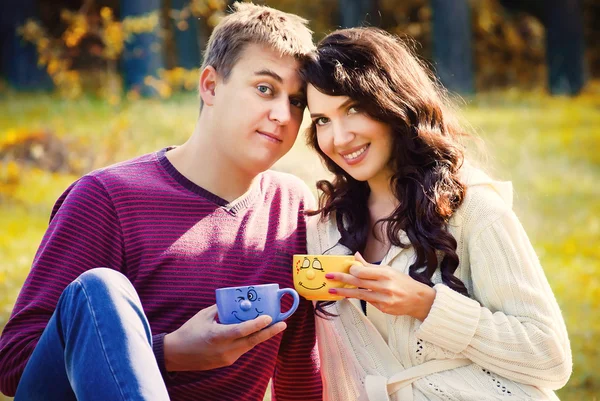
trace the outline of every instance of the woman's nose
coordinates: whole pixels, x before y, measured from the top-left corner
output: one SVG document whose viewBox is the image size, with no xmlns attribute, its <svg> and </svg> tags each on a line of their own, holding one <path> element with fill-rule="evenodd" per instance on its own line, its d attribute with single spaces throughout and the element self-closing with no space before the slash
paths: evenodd
<svg viewBox="0 0 600 401">
<path fill-rule="evenodd" d="M 349 144 L 354 138 L 354 134 L 345 124 L 341 123 L 337 123 L 333 125 L 333 142 L 334 146 L 339 147 L 343 147 Z"/>
</svg>

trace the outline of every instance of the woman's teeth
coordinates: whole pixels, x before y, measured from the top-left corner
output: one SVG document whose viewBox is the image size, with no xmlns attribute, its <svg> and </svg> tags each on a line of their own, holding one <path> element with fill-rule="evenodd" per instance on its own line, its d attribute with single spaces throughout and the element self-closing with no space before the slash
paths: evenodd
<svg viewBox="0 0 600 401">
<path fill-rule="evenodd" d="M 367 145 L 362 148 L 350 154 L 344 155 L 342 156 L 347 160 L 351 160 L 355 159 L 365 152 L 368 146 L 369 145 Z"/>
</svg>

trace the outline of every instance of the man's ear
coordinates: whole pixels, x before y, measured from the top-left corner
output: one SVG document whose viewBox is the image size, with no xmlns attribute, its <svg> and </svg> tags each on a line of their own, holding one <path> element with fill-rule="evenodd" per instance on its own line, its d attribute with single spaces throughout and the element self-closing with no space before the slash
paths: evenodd
<svg viewBox="0 0 600 401">
<path fill-rule="evenodd" d="M 200 75 L 199 82 L 199 93 L 201 97 L 204 104 L 211 106 L 214 102 L 215 92 L 217 84 L 219 77 L 216 71 L 213 67 L 209 65 L 203 69 Z"/>
</svg>

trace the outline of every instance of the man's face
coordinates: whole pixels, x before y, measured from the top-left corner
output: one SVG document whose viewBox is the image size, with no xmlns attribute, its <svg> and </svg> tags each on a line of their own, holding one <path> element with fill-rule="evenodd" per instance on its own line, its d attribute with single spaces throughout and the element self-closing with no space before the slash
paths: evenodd
<svg viewBox="0 0 600 401">
<path fill-rule="evenodd" d="M 221 77 L 217 77 L 212 113 L 214 122 L 218 127 L 218 136 L 215 140 L 216 152 L 228 162 L 246 174 L 255 175 L 266 170 L 290 150 L 294 143 L 302 121 L 305 104 L 305 95 L 303 91 L 303 84 L 298 73 L 299 64 L 293 56 L 283 56 L 267 47 L 250 43 L 245 49 L 226 80 Z"/>
</svg>

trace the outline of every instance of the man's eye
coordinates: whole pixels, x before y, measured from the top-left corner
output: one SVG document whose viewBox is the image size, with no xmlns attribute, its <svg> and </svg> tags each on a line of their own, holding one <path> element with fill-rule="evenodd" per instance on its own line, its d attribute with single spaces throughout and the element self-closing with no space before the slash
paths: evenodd
<svg viewBox="0 0 600 401">
<path fill-rule="evenodd" d="M 263 85 L 258 85 L 257 90 L 263 94 L 268 95 L 272 95 L 273 91 L 269 86 Z"/>
<path fill-rule="evenodd" d="M 304 100 L 300 99 L 290 99 L 290 104 L 295 107 L 302 109 L 306 108 L 306 104 Z"/>
<path fill-rule="evenodd" d="M 330 120 L 326 117 L 320 117 L 314 120 L 314 121 L 317 126 L 321 126 L 327 124 Z"/>
</svg>

